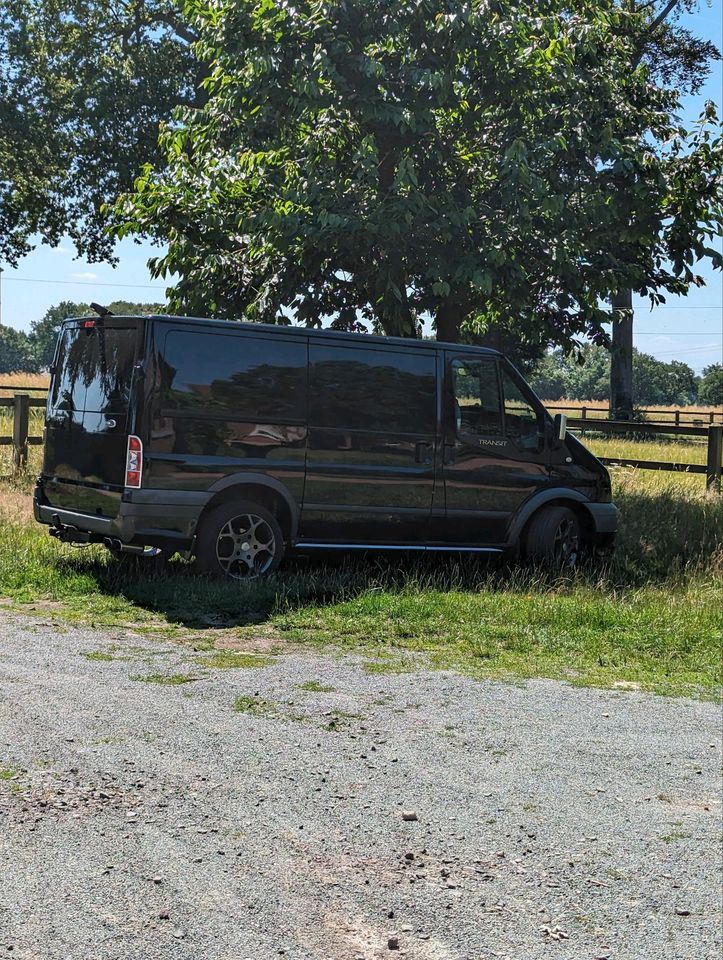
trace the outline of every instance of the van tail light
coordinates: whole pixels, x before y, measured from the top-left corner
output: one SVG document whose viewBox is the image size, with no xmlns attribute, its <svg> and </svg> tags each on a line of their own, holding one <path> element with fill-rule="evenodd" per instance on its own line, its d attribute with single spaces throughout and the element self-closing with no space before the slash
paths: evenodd
<svg viewBox="0 0 723 960">
<path fill-rule="evenodd" d="M 142 474 L 143 444 L 139 437 L 130 434 L 128 438 L 125 478 L 125 487 L 140 488 L 141 484 Z"/>
</svg>

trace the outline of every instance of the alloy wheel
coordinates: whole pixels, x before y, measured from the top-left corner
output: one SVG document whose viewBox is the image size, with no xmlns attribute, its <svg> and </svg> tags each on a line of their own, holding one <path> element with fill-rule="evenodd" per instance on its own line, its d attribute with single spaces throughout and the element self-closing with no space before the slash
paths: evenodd
<svg viewBox="0 0 723 960">
<path fill-rule="evenodd" d="M 570 570 L 576 567 L 579 554 L 579 535 L 576 520 L 571 517 L 567 517 L 561 521 L 557 528 L 554 540 L 554 558 L 559 569 Z"/>
<path fill-rule="evenodd" d="M 251 513 L 245 513 L 228 520 L 219 533 L 216 542 L 216 556 L 219 564 L 225 575 L 233 579 L 242 580 L 254 579 L 266 573 L 273 565 L 277 548 L 276 537 L 268 522 L 261 517 Z"/>
</svg>

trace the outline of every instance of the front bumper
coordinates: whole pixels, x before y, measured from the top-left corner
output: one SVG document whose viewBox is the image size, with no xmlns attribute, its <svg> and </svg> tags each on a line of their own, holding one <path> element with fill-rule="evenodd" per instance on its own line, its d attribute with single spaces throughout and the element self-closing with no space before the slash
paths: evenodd
<svg viewBox="0 0 723 960">
<path fill-rule="evenodd" d="M 591 518 L 594 534 L 608 537 L 615 534 L 618 528 L 619 512 L 616 506 L 612 503 L 608 503 L 586 502 L 584 505 Z"/>
</svg>

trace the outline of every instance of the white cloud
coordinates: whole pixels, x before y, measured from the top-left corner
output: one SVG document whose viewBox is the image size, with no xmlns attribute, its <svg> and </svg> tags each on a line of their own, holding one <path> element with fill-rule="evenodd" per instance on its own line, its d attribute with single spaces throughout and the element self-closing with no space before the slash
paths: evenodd
<svg viewBox="0 0 723 960">
<path fill-rule="evenodd" d="M 91 281 L 97 279 L 97 274 L 90 272 L 82 272 L 78 273 L 72 273 L 73 278 L 78 280 Z"/>
<path fill-rule="evenodd" d="M 64 256 L 71 256 L 73 252 L 70 248 L 60 245 L 51 249 L 55 255 Z"/>
</svg>

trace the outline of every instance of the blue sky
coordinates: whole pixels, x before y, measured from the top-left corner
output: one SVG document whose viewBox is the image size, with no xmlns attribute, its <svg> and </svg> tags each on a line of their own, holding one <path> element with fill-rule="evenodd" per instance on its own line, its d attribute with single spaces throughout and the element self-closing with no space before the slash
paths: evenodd
<svg viewBox="0 0 723 960">
<path fill-rule="evenodd" d="M 89 264 L 76 258 L 72 244 L 65 242 L 59 248 L 39 247 L 24 259 L 15 270 L 5 266 L 2 276 L 2 323 L 25 330 L 51 306 L 62 300 L 105 303 L 119 299 L 143 302 L 164 301 L 164 283 L 150 279 L 145 261 L 158 250 L 148 244 L 136 244 L 127 239 L 118 245 L 119 264 L 115 267 L 105 264 Z M 705 263 L 698 268 L 707 281 L 707 287 L 692 291 L 686 298 L 670 298 L 667 304 L 651 311 L 649 301 L 639 300 L 636 304 L 635 346 L 665 361 L 678 360 L 686 362 L 698 372 L 706 365 L 723 361 L 723 276 Z M 701 0 L 698 12 L 685 17 L 686 24 L 697 33 L 710 39 L 723 50 L 723 0 Z M 721 108 L 723 104 L 723 68 L 717 63 L 704 89 L 698 96 L 685 98 L 683 119 L 689 123 L 698 116 L 705 101 L 712 98 Z"/>
</svg>

